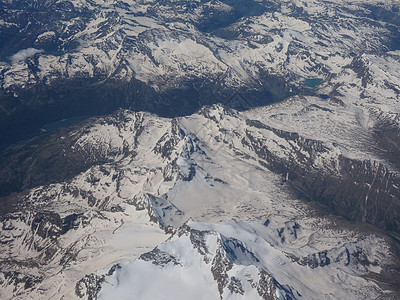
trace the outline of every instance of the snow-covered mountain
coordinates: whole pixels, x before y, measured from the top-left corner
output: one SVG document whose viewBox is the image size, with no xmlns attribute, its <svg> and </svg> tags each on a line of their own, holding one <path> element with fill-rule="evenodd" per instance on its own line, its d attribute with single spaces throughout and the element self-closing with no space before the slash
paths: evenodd
<svg viewBox="0 0 400 300">
<path fill-rule="evenodd" d="M 91 159 L 96 164 L 67 181 L 38 187 L 7 198 L 10 213 L 2 216 L 2 287 L 5 295 L 22 298 L 38 298 L 64 295 L 68 298 L 79 297 L 109 297 L 111 292 L 129 298 L 156 298 L 166 291 L 150 286 L 172 286 L 167 297 L 183 296 L 195 287 L 205 292 L 197 294 L 200 298 L 275 297 L 317 299 L 322 296 L 334 299 L 346 295 L 353 299 L 396 297 L 398 259 L 396 242 L 382 231 L 332 215 L 312 203 L 319 201 L 348 218 L 398 232 L 399 206 L 398 172 L 383 160 L 360 147 L 353 149 L 346 144 L 346 139 L 331 142 L 342 129 L 327 131 L 314 119 L 301 127 L 312 133 L 312 125 L 321 129 L 312 138 L 280 129 L 281 120 L 276 117 L 277 110 L 293 118 L 310 114 L 321 119 L 338 105 L 312 96 L 300 99 L 296 97 L 278 104 L 241 113 L 219 105 L 205 107 L 194 115 L 171 119 L 160 118 L 150 114 L 121 111 L 114 115 L 89 121 L 85 125 L 61 131 L 53 137 L 58 143 L 43 143 L 47 148 L 56 146 L 60 156 L 54 161 L 75 163 L 74 157 Z M 349 132 L 358 128 L 361 136 L 369 135 L 357 121 L 358 111 L 341 108 L 334 112 Z M 313 202 L 304 203 L 305 194 Z"/>
<path fill-rule="evenodd" d="M 200 1 L 82 1 L 28 1 L 1 1 L 0 44 L 0 77 L 1 139 L 5 145 L 48 123 L 65 118 L 110 113 L 121 107 L 150 111 L 166 116 L 173 116 L 192 113 L 203 105 L 224 102 L 237 109 L 267 104 L 301 93 L 319 94 L 306 86 L 316 84 L 315 79 L 322 79 L 328 87 L 325 93 L 335 95 L 341 92 L 341 86 L 349 84 L 348 77 L 357 74 L 362 82 L 362 90 L 351 86 L 352 97 L 368 97 L 368 86 L 374 86 L 369 72 L 380 72 L 380 67 L 393 69 L 391 74 L 398 74 L 399 28 L 399 1 L 302 1 L 298 0 Z M 385 80 L 383 97 L 391 99 L 399 97 L 399 86 L 393 75 L 383 75 Z M 244 107 L 231 99 L 238 93 L 247 100 Z"/>
<path fill-rule="evenodd" d="M 41 127 L 44 133 L 3 150 L 0 157 L 0 221 L 0 299 L 6 299 L 161 299 L 398 299 L 400 282 L 400 62 L 399 3 L 395 1 L 356 0 L 214 1 L 86 1 L 32 1 L 10 0 L 0 2 L 0 109 L 0 142 L 4 147 Z M 76 116 L 86 120 L 66 128 L 47 123 Z M 112 114 L 88 119 L 93 115 L 103 115 L 123 107 Z"/>
</svg>

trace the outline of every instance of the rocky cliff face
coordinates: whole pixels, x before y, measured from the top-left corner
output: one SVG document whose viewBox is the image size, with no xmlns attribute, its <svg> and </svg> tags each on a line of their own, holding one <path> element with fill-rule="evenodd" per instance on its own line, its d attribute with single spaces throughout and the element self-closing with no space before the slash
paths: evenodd
<svg viewBox="0 0 400 300">
<path fill-rule="evenodd" d="M 248 131 L 247 138 L 243 140 L 243 144 L 252 148 L 257 155 L 268 168 L 280 174 L 297 189 L 308 200 L 320 202 L 330 207 L 333 211 L 350 219 L 370 223 L 389 231 L 399 231 L 400 227 L 399 203 L 400 196 L 398 171 L 391 171 L 383 164 L 368 160 L 362 161 L 331 153 L 336 150 L 325 148 L 320 141 L 301 138 L 297 133 L 277 131 L 257 121 L 247 120 L 247 125 L 272 132 L 290 144 L 289 154 L 282 158 L 275 155 L 270 151 L 268 146 L 263 140 L 255 137 Z M 326 160 L 319 161 L 325 155 L 330 157 Z M 285 146 L 278 145 L 286 150 Z"/>
</svg>

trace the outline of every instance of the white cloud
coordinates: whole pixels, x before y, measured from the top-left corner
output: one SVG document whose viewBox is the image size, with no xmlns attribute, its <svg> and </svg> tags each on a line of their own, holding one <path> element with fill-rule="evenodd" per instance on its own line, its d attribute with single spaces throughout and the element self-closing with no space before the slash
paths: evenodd
<svg viewBox="0 0 400 300">
<path fill-rule="evenodd" d="M 38 53 L 42 53 L 45 51 L 42 49 L 28 48 L 19 51 L 10 57 L 11 63 L 14 63 L 25 60 L 26 59 L 33 56 Z"/>
</svg>

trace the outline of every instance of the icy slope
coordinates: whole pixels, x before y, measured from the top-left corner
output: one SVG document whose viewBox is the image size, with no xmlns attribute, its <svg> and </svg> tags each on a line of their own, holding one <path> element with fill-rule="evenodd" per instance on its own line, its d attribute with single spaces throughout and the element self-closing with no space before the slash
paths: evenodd
<svg viewBox="0 0 400 300">
<path fill-rule="evenodd" d="M 271 298 L 272 299 L 285 298 L 292 293 L 283 287 L 263 269 L 260 260 L 237 240 L 229 236 L 225 236 L 206 226 L 202 227 L 200 223 L 190 222 L 178 230 L 177 234 L 150 252 L 142 255 L 137 261 L 123 265 L 118 265 L 112 277 L 107 277 L 102 289 L 99 294 L 99 299 L 107 299 L 115 296 L 121 299 L 135 298 L 152 299 L 165 297 L 170 298 L 220 299 L 220 296 L 227 299 L 241 297 L 248 299 Z M 151 289 L 155 285 L 158 289 Z"/>
</svg>

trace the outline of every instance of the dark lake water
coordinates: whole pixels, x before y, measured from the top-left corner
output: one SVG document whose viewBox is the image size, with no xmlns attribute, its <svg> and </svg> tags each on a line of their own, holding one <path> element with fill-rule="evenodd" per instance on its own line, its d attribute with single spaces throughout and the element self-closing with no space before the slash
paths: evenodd
<svg viewBox="0 0 400 300">
<path fill-rule="evenodd" d="M 305 84 L 307 86 L 313 88 L 320 84 L 323 80 L 324 79 L 318 78 L 308 78 L 310 79 L 306 79 Z"/>
<path fill-rule="evenodd" d="M 78 116 L 80 117 L 76 117 L 65 119 L 50 123 L 44 125 L 43 128 L 44 129 L 48 131 L 56 130 L 56 129 L 68 127 L 74 124 L 87 119 L 91 116 Z"/>
</svg>

